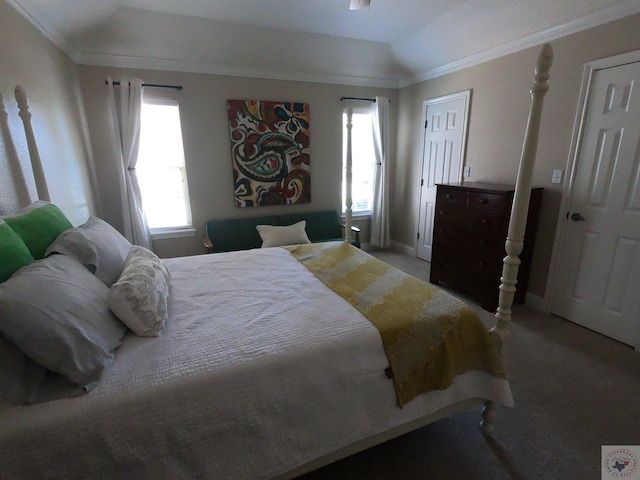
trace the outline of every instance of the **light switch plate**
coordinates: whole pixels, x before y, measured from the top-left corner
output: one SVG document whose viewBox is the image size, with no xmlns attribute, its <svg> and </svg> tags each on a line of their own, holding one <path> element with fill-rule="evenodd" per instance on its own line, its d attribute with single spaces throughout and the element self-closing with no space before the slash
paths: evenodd
<svg viewBox="0 0 640 480">
<path fill-rule="evenodd" d="M 463 177 L 466 178 L 470 177 L 470 168 L 469 166 L 465 166 L 463 170 Z"/>
<path fill-rule="evenodd" d="M 553 171 L 552 178 L 551 182 L 554 184 L 558 184 L 562 183 L 563 174 L 563 170 L 559 169 L 557 169 Z"/>
</svg>

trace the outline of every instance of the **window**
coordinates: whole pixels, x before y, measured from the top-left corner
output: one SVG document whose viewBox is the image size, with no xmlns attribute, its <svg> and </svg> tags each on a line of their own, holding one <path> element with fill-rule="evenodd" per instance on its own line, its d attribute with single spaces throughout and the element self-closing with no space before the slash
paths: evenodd
<svg viewBox="0 0 640 480">
<path fill-rule="evenodd" d="M 140 142 L 137 167 L 136 169 L 142 197 L 142 202 L 149 227 L 156 238 L 159 233 L 191 228 L 192 223 L 185 163 L 178 103 L 172 99 L 144 99 L 142 104 Z"/>
<path fill-rule="evenodd" d="M 374 149 L 372 126 L 372 115 L 370 109 L 354 109 L 352 119 L 352 210 L 354 214 L 370 214 L 373 202 L 373 178 L 376 161 Z M 342 203 L 343 213 L 346 209 L 346 166 L 347 144 L 347 114 L 345 109 L 343 113 L 343 162 Z"/>
</svg>

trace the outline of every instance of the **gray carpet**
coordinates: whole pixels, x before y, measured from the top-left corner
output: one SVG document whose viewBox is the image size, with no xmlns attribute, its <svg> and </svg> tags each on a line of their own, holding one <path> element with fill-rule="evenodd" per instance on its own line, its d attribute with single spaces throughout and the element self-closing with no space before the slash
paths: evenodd
<svg viewBox="0 0 640 480">
<path fill-rule="evenodd" d="M 490 436 L 484 437 L 479 428 L 479 409 L 470 409 L 305 475 L 298 480 L 342 479 L 401 479 L 405 480 L 476 479 L 584 480 L 601 478 L 601 445 L 640 445 L 640 355 L 629 347 L 555 316 L 542 314 L 524 306 L 515 306 L 512 332 L 505 353 L 516 408 L 499 408 L 495 432 Z M 378 257 L 422 279 L 428 279 L 428 263 L 393 251 L 373 252 Z M 492 324 L 492 315 L 476 307 L 485 322 Z"/>
</svg>

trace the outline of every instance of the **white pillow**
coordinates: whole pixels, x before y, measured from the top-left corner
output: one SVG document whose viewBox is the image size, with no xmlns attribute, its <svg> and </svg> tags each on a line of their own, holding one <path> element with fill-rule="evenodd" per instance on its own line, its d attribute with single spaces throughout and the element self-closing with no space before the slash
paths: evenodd
<svg viewBox="0 0 640 480">
<path fill-rule="evenodd" d="M 286 226 L 257 225 L 256 227 L 263 241 L 262 248 L 311 243 L 305 231 L 306 224 L 306 220 L 303 220 L 294 224 Z"/>
<path fill-rule="evenodd" d="M 142 246 L 133 246 L 128 255 L 123 272 L 119 280 L 111 286 L 109 293 L 109 306 L 119 319 L 124 323 L 135 333 L 140 336 L 158 336 L 162 330 L 168 314 L 167 307 L 169 292 L 170 273 L 163 262 L 152 252 Z"/>
<path fill-rule="evenodd" d="M 93 387 L 113 360 L 112 351 L 119 346 L 126 328 L 109 310 L 108 301 L 109 289 L 74 258 L 64 255 L 53 255 L 47 258 L 35 261 L 19 270 L 0 286 L 0 333 L 33 360 L 49 370 L 65 376 L 75 384 L 89 389 Z"/>
<path fill-rule="evenodd" d="M 108 223 L 96 217 L 90 217 L 86 223 L 78 227 L 67 230 L 61 233 L 45 252 L 45 256 L 55 253 L 59 253 L 72 256 L 85 266 L 109 287 L 118 279 L 124 267 L 125 261 L 131 247 L 130 242 Z"/>
</svg>

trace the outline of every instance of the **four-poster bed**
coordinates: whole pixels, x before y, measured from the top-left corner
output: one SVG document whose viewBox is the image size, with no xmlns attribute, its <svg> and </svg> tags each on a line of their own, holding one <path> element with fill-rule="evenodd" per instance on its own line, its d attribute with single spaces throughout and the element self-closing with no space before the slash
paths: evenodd
<svg viewBox="0 0 640 480">
<path fill-rule="evenodd" d="M 415 317 L 429 316 L 433 310 L 443 313 L 427 330 L 438 330 L 436 346 L 449 341 L 442 328 L 469 345 L 493 338 L 498 346 L 507 335 L 526 213 L 542 102 L 551 61 L 551 48 L 545 45 L 538 59 L 531 109 L 516 190 L 496 324 L 490 338 L 484 327 L 474 335 L 458 335 L 458 328 L 476 328 L 479 323 L 470 308 L 435 287 L 416 280 L 351 247 L 350 147 L 347 162 L 346 243 L 251 250 L 165 260 L 172 286 L 168 318 L 162 336 L 151 339 L 128 334 L 116 352 L 114 362 L 92 392 L 86 395 L 33 405 L 0 404 L 0 468 L 3 478 L 170 478 L 270 478 L 289 479 L 484 401 L 482 429 L 490 432 L 495 403 L 512 405 L 509 383 L 496 369 L 464 367 L 473 364 L 463 357 L 459 365 L 427 367 L 454 371 L 449 385 L 428 389 L 404 403 L 398 389 L 400 370 L 390 369 L 391 359 L 383 331 L 374 326 L 371 311 L 387 298 L 384 289 L 422 291 L 429 299 L 401 298 L 389 302 L 391 312 L 400 305 L 416 303 Z M 493 346 L 481 345 L 477 356 L 495 361 Z M 381 281 L 367 284 L 359 291 L 353 290 L 362 277 L 376 277 Z M 26 110 L 26 94 L 19 88 L 16 93 Z"/>
</svg>

